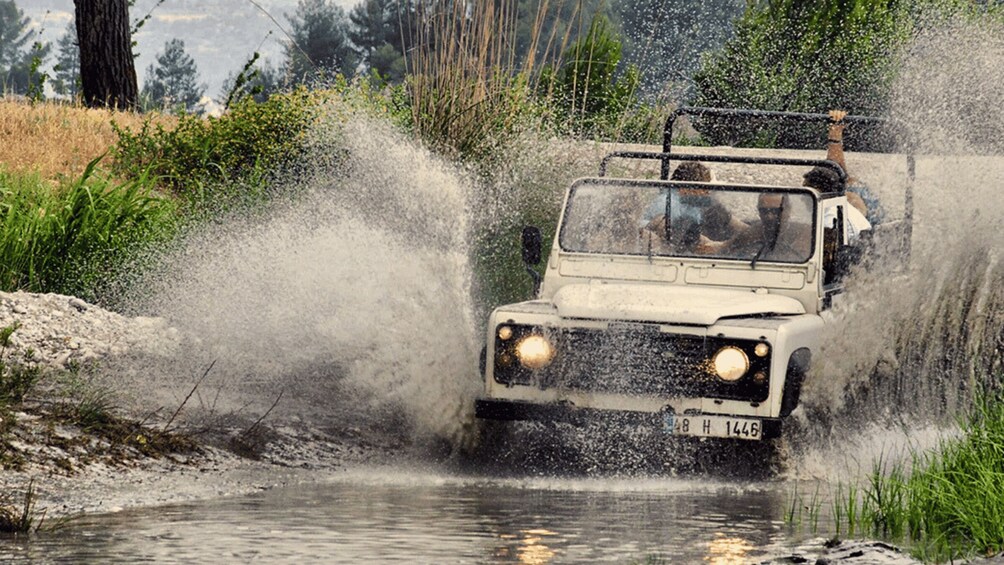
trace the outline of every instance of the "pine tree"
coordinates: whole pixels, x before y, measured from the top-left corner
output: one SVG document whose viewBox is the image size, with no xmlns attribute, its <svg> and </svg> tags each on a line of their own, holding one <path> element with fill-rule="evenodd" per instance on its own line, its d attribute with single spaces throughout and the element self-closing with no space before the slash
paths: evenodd
<svg viewBox="0 0 1004 565">
<path fill-rule="evenodd" d="M 92 107 L 135 108 L 138 97 L 138 88 L 132 48 L 131 33 L 128 11 L 131 0 L 74 0 L 80 59 L 82 93 L 85 104 Z"/>
<path fill-rule="evenodd" d="M 0 0 L 0 85 L 5 93 L 24 94 L 28 93 L 34 81 L 38 80 L 36 70 L 49 51 L 49 46 L 36 42 L 30 45 L 31 33 L 28 29 L 29 20 L 13 0 Z"/>
<path fill-rule="evenodd" d="M 75 22 L 71 20 L 64 34 L 57 42 L 57 60 L 53 70 L 53 76 L 50 83 L 57 95 L 71 98 L 75 98 L 81 93 L 80 56 L 79 47 L 77 41 L 77 34 Z"/>
<path fill-rule="evenodd" d="M 296 12 L 292 16 L 285 14 L 292 27 L 292 43 L 286 46 L 287 71 L 293 83 L 310 82 L 320 77 L 338 74 L 345 76 L 353 76 L 358 62 L 358 57 L 353 48 L 348 37 L 348 22 L 344 10 L 329 0 L 299 0 Z"/>
<path fill-rule="evenodd" d="M 349 18 L 352 24 L 348 33 L 350 39 L 357 49 L 363 63 L 366 67 L 392 82 L 403 82 L 407 67 L 405 54 L 411 50 L 418 35 L 416 27 L 418 21 L 415 2 L 411 0 L 365 0 L 350 11 Z"/>
<path fill-rule="evenodd" d="M 146 109 L 161 108 L 168 110 L 199 113 L 203 111 L 200 101 L 206 89 L 206 84 L 197 84 L 198 72 L 194 60 L 184 51 L 184 42 L 179 39 L 173 39 L 165 43 L 164 52 L 156 56 L 156 65 L 150 65 L 147 70 L 142 93 L 143 105 Z"/>
</svg>

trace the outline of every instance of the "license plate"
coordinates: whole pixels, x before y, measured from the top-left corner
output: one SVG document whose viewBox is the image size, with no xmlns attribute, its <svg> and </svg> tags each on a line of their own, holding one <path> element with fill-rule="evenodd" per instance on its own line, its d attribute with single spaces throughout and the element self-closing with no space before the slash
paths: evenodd
<svg viewBox="0 0 1004 565">
<path fill-rule="evenodd" d="M 711 437 L 732 438 L 748 440 L 761 440 L 762 428 L 761 420 L 756 419 L 711 415 L 691 415 L 665 414 L 664 419 L 664 431 L 671 435 L 705 437 Z"/>
</svg>

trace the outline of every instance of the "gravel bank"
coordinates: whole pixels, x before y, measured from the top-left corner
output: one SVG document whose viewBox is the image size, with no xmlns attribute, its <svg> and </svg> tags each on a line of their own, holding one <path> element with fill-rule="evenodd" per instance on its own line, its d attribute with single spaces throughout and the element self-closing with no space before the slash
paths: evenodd
<svg viewBox="0 0 1004 565">
<path fill-rule="evenodd" d="M 255 445 L 241 445 L 250 457 L 235 454 L 227 439 L 237 437 L 246 422 L 190 436 L 179 436 L 189 442 L 156 449 L 148 449 L 163 428 L 150 425 L 144 428 L 143 415 L 116 412 L 121 419 L 111 433 L 97 433 L 66 417 L 61 406 L 83 402 L 79 397 L 67 397 L 66 387 L 57 383 L 75 370 L 127 355 L 167 356 L 182 346 L 183 337 L 162 318 L 123 316 L 75 298 L 56 294 L 0 293 L 0 328 L 17 325 L 3 354 L 3 361 L 38 368 L 42 376 L 23 403 L 15 403 L 0 422 L 9 428 L 0 443 L 0 459 L 7 467 L 0 475 L 0 491 L 17 503 L 31 480 L 38 492 L 37 506 L 53 516 L 90 512 L 107 512 L 127 508 L 242 494 L 322 477 L 343 466 L 371 461 L 380 450 L 351 430 L 336 435 L 303 422 L 258 427 L 266 432 L 255 436 Z M 124 439 L 122 430 L 134 430 Z M 173 434 L 164 434 L 172 442 Z"/>
</svg>

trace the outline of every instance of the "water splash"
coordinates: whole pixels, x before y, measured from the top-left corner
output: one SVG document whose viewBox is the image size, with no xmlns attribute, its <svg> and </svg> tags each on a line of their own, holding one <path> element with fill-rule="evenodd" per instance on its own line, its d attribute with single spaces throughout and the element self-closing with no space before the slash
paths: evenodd
<svg viewBox="0 0 1004 565">
<path fill-rule="evenodd" d="M 470 185 L 463 176 L 378 121 L 358 116 L 313 131 L 310 154 L 296 178 L 288 180 L 286 190 L 298 196 L 264 215 L 228 220 L 193 233 L 163 271 L 150 278 L 141 309 L 163 316 L 186 337 L 176 355 L 143 368 L 145 379 L 163 382 L 177 399 L 211 360 L 217 360 L 209 383 L 199 393 L 204 396 L 223 390 L 211 403 L 221 411 L 238 409 L 248 403 L 257 414 L 282 392 L 276 415 L 341 426 L 382 425 L 401 438 L 461 441 L 473 419 L 472 408 L 478 382 L 470 287 L 467 210 Z"/>
<path fill-rule="evenodd" d="M 1004 169 L 1004 99 L 998 85 L 1004 82 L 1004 36 L 998 26 L 984 23 L 953 23 L 920 33 L 906 53 L 894 91 L 891 115 L 899 130 L 902 151 L 917 153 L 913 252 L 906 270 L 858 272 L 848 284 L 848 292 L 838 301 L 824 339 L 822 362 L 808 382 L 800 415 L 804 428 L 813 430 L 812 444 L 802 462 L 806 464 L 827 450 L 871 454 L 872 459 L 883 456 L 848 439 L 833 449 L 833 439 L 863 433 L 875 437 L 899 436 L 912 430 L 906 437 L 932 438 L 928 425 L 949 426 L 954 415 L 964 412 L 979 388 L 999 387 L 1004 351 L 1004 206 L 999 198 Z M 878 185 L 903 172 L 888 166 L 860 169 L 850 162 L 851 172 Z M 896 202 L 899 197 L 883 194 L 883 202 Z M 933 442 L 919 440 L 921 449 Z"/>
<path fill-rule="evenodd" d="M 153 277 L 151 296 L 140 309 L 164 316 L 187 337 L 182 354 L 143 372 L 143 382 L 165 381 L 176 403 L 208 363 L 217 359 L 213 377 L 233 408 L 252 401 L 261 413 L 281 390 L 285 395 L 279 414 L 343 426 L 379 425 L 405 438 L 445 438 L 457 445 L 471 440 L 473 398 L 479 391 L 477 359 L 482 333 L 479 306 L 472 303 L 472 245 L 512 223 L 531 202 L 550 213 L 556 212 L 561 190 L 577 174 L 592 174 L 600 148 L 575 149 L 530 138 L 495 171 L 496 189 L 477 188 L 469 176 L 441 162 L 376 119 L 338 116 L 312 136 L 310 156 L 289 184 L 299 197 L 265 215 L 224 222 L 191 236 L 165 272 Z M 981 92 L 1004 82 L 1004 34 L 977 31 L 965 41 L 950 43 L 942 30 L 920 36 L 909 53 L 893 101 L 893 117 L 904 126 L 904 149 L 918 152 L 914 246 L 910 268 L 899 272 L 858 273 L 835 308 L 818 367 L 803 394 L 803 427 L 816 430 L 814 450 L 803 459 L 847 450 L 830 442 L 848 421 L 900 430 L 906 416 L 950 414 L 970 397 L 975 378 L 999 372 L 1004 341 L 1004 269 L 1001 265 L 1004 206 L 996 202 L 1004 159 L 984 155 L 1000 151 L 1004 135 L 986 133 L 988 124 L 1004 124 L 1004 104 Z M 902 214 L 900 184 L 906 173 L 903 158 L 869 167 L 866 157 L 851 155 L 850 170 L 874 186 L 893 213 Z"/>
</svg>

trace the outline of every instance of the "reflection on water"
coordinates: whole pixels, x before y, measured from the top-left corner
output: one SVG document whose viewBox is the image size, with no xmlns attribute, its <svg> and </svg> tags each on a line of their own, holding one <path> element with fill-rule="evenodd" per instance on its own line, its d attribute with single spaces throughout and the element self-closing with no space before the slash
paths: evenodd
<svg viewBox="0 0 1004 565">
<path fill-rule="evenodd" d="M 717 538 L 707 543 L 707 553 L 705 560 L 713 565 L 733 565 L 745 563 L 751 551 L 755 549 L 753 545 L 749 540 L 738 537 L 727 537 L 721 533 L 717 533 Z"/>
<path fill-rule="evenodd" d="M 626 563 L 664 560 L 668 562 L 727 564 L 761 561 L 772 549 L 776 552 L 788 536 L 781 519 L 786 498 L 784 483 L 744 485 L 668 478 L 648 479 L 555 479 L 497 480 L 385 474 L 370 472 L 338 477 L 329 483 L 268 491 L 254 496 L 87 517 L 62 532 L 37 536 L 28 542 L 0 543 L 0 561 L 32 560 L 92 563 L 149 561 L 188 562 L 285 562 L 512 563 L 535 564 L 601 562 Z"/>
</svg>

